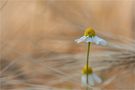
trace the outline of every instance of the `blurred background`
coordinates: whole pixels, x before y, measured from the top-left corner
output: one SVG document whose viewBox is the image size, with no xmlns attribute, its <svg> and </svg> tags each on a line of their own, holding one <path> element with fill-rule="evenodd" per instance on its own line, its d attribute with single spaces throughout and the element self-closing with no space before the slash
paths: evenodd
<svg viewBox="0 0 135 90">
<path fill-rule="evenodd" d="M 1 90 L 85 90 L 81 85 L 81 69 L 85 63 L 87 46 L 85 43 L 77 44 L 74 40 L 82 36 L 85 29 L 90 26 L 94 28 L 97 34 L 109 42 L 108 46 L 104 47 L 98 46 L 93 44 L 91 50 L 90 64 L 93 68 L 96 73 L 103 79 L 103 83 L 99 85 L 92 87 L 92 90 L 135 90 L 135 40 L 134 42 L 135 34 L 135 5 L 135 0 L 0 0 L 0 67 L 0 84 Z"/>
</svg>

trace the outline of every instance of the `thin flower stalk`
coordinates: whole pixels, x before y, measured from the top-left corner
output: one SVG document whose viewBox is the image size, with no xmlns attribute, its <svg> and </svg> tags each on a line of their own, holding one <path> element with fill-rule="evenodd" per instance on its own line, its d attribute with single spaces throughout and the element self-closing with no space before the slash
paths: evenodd
<svg viewBox="0 0 135 90">
<path fill-rule="evenodd" d="M 88 71 L 89 62 L 89 58 L 90 48 L 91 43 L 89 42 L 88 42 L 87 55 L 87 59 L 86 63 L 87 67 L 87 73 Z M 87 86 L 89 84 L 88 79 L 88 72 L 87 74 Z M 89 90 L 88 86 L 86 89 L 87 90 Z"/>
</svg>

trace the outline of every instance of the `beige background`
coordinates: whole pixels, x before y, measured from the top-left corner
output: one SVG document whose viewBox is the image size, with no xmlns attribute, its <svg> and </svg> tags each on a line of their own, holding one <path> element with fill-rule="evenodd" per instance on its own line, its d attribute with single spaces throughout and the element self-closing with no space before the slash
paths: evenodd
<svg viewBox="0 0 135 90">
<path fill-rule="evenodd" d="M 73 41 L 83 35 L 84 29 L 90 26 L 94 28 L 98 35 L 102 37 L 108 41 L 111 45 L 111 46 L 121 42 L 128 43 L 133 42 L 135 31 L 134 23 L 135 18 L 134 13 L 134 0 L 0 0 L 0 38 L 1 44 L 0 42 L 1 50 L 0 49 L 1 56 L 1 60 L 6 60 L 12 63 L 13 61 L 17 62 L 22 70 L 28 77 L 32 81 L 24 82 L 18 85 L 18 83 L 14 85 L 14 84 L 10 83 L 16 90 L 19 87 L 29 87 L 28 82 L 37 85 L 44 85 L 43 90 L 49 90 L 48 87 L 55 88 L 67 88 L 75 89 L 80 90 L 80 82 L 74 83 L 70 81 L 70 73 L 72 73 L 73 78 L 77 78 L 79 81 L 80 75 L 80 70 L 84 63 L 83 59 L 85 59 L 84 53 L 86 52 L 86 44 L 77 44 Z M 120 75 L 123 75 L 124 81 L 129 83 L 128 84 L 116 79 L 112 83 L 100 85 L 98 86 L 107 90 L 111 89 L 112 90 L 120 90 L 120 88 L 130 88 L 130 90 L 134 90 L 134 76 L 124 76 L 122 72 Z M 108 71 L 103 71 L 104 73 L 97 71 L 100 75 L 104 77 L 105 81 L 108 77 L 110 78 L 118 72 L 116 67 L 116 70 Z M 99 49 L 104 49 L 104 51 L 108 51 L 114 48 L 104 47 L 100 47 L 93 45 L 92 51 L 95 51 Z M 63 76 L 58 78 L 56 74 L 62 71 L 66 74 L 66 80 Z M 91 54 L 95 55 L 93 60 L 98 59 L 97 54 Z M 47 65 L 54 67 L 48 69 Z M 108 54 L 99 53 L 107 56 Z M 38 63 L 33 64 L 34 60 Z M 57 72 L 51 72 L 52 69 Z M 7 90 L 6 86 L 2 86 Z M 101 68 L 98 65 L 97 68 Z M 6 74 L 10 76 L 11 74 Z M 9 81 L 8 79 L 5 81 Z"/>
</svg>

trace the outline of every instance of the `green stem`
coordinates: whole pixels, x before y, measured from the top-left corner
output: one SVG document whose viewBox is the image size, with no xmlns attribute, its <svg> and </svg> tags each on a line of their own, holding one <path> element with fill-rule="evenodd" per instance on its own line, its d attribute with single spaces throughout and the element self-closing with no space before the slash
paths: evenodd
<svg viewBox="0 0 135 90">
<path fill-rule="evenodd" d="M 89 63 L 89 58 L 90 48 L 90 44 L 92 43 L 88 42 L 88 46 L 87 53 L 87 62 L 86 60 L 87 72 L 88 72 Z M 87 74 L 87 86 L 89 84 L 88 79 L 88 73 Z M 88 86 L 86 89 L 87 90 L 89 90 Z"/>
</svg>

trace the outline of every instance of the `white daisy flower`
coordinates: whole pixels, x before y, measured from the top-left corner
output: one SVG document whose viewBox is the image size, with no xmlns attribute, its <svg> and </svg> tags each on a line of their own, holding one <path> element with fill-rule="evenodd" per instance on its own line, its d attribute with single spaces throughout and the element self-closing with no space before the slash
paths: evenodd
<svg viewBox="0 0 135 90">
<path fill-rule="evenodd" d="M 98 45 L 103 45 L 103 46 L 107 45 L 107 41 L 106 41 L 103 39 L 97 36 L 96 35 L 95 31 L 91 28 L 87 28 L 85 31 L 84 36 L 81 37 L 81 38 L 74 40 L 78 43 L 83 42 L 89 43 L 88 42 L 94 43 Z"/>
<path fill-rule="evenodd" d="M 87 65 L 83 68 L 82 73 L 83 74 L 81 79 L 83 87 L 84 86 L 88 86 L 86 85 L 94 86 L 97 82 L 98 84 L 102 82 L 101 78 L 99 77 L 93 72 L 91 67 L 87 67 L 89 66 Z M 87 74 L 88 76 L 88 81 L 87 78 Z"/>
</svg>

